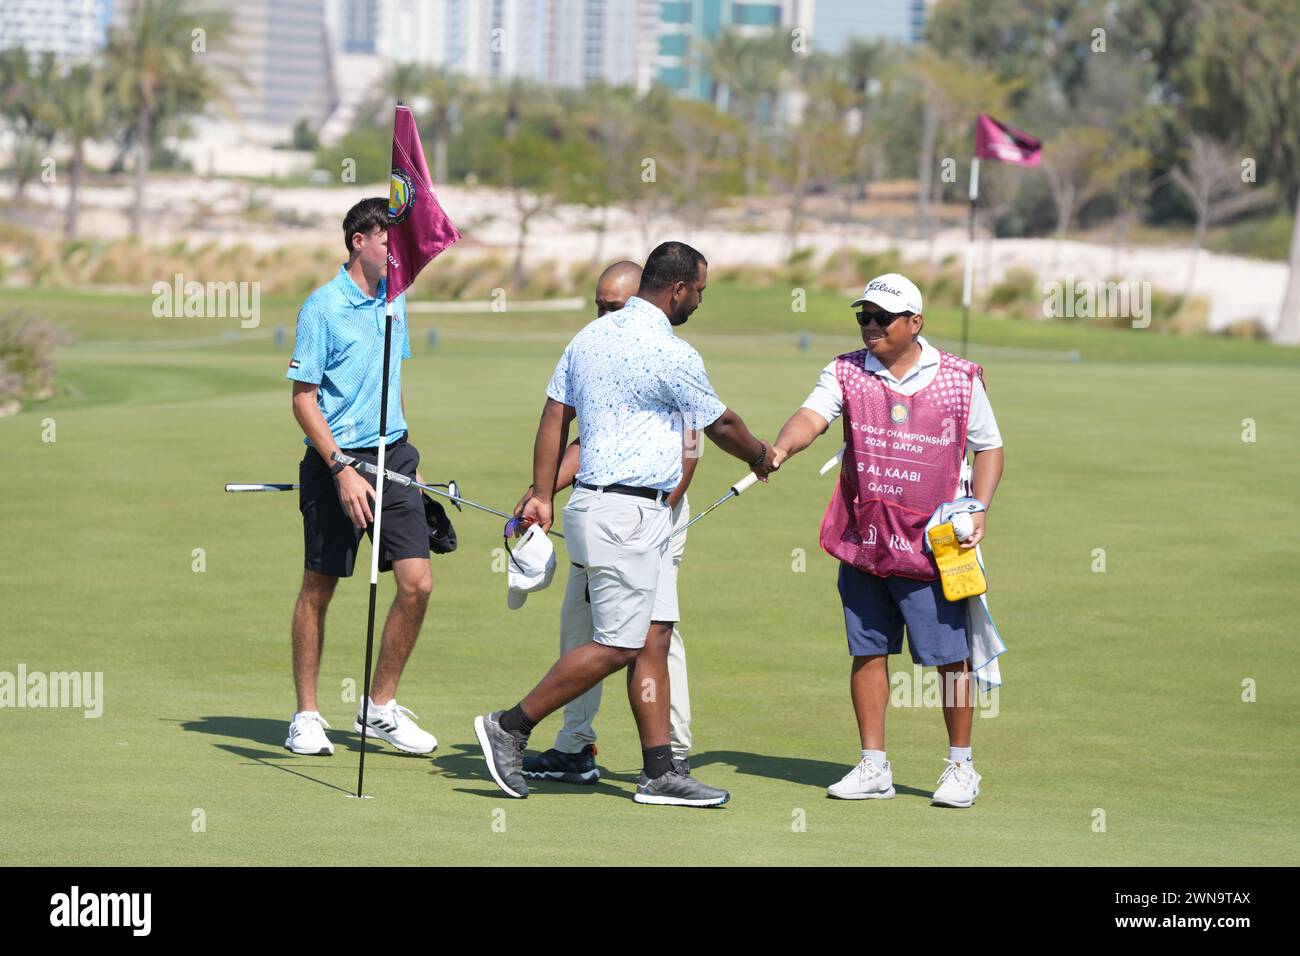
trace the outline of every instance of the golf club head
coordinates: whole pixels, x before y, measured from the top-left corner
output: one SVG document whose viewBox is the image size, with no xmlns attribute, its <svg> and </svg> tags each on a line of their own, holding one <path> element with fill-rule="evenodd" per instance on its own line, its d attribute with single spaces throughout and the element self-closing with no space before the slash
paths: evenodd
<svg viewBox="0 0 1300 956">
<path fill-rule="evenodd" d="M 451 500 L 454 507 L 459 511 L 464 511 L 459 500 L 461 496 L 458 484 L 454 478 L 447 483 L 447 488 L 450 495 L 454 496 Z"/>
</svg>

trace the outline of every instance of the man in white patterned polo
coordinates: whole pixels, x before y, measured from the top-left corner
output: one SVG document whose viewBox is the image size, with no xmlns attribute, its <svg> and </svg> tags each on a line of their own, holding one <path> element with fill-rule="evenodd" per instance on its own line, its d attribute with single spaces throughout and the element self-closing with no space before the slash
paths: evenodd
<svg viewBox="0 0 1300 956">
<path fill-rule="evenodd" d="M 564 510 L 566 542 L 571 560 L 585 569 L 593 619 L 593 639 L 567 652 L 516 706 L 475 717 L 475 732 L 494 782 L 510 797 L 526 798 L 529 790 L 521 768 L 528 737 L 538 722 L 617 670 L 627 667 L 629 698 L 641 741 L 643 768 L 633 800 L 650 805 L 718 806 L 728 801 L 729 792 L 705 784 L 674 766 L 670 744 L 667 654 L 677 607 L 666 607 L 658 589 L 664 565 L 671 562 L 671 512 L 666 499 L 680 482 L 683 429 L 699 429 L 727 453 L 747 462 L 761 479 L 774 470 L 772 448 L 752 435 L 741 419 L 717 398 L 697 351 L 673 333 L 699 305 L 707 282 L 707 263 L 697 251 L 680 242 L 661 243 L 647 259 L 638 291 L 622 310 L 601 317 L 578 333 L 565 350 L 550 382 L 534 448 L 534 490 L 522 514 L 550 531 L 555 481 L 571 422 L 576 418 L 582 437 L 577 487 Z"/>
<path fill-rule="evenodd" d="M 526 778 L 577 784 L 595 784 L 601 776 L 595 761 L 597 736 L 593 725 L 602 699 L 602 681 L 564 707 L 564 724 L 557 733 L 554 747 L 540 754 L 529 754 L 524 757 L 523 773 Z M 689 753 L 692 741 L 690 700 L 684 644 L 678 623 L 673 623 L 668 652 L 670 695 L 670 744 L 674 764 L 680 772 L 689 773 Z M 683 557 L 690 514 L 687 490 L 698 462 L 700 432 L 687 429 L 684 434 L 681 480 L 667 498 L 673 517 L 672 562 L 663 568 L 663 575 L 677 575 Z M 571 564 L 561 615 L 561 654 L 593 638 L 593 624 L 585 570 Z M 638 264 L 626 260 L 609 265 L 597 279 L 595 299 L 598 317 L 621 310 L 637 291 L 643 272 Z M 573 485 L 580 466 L 580 439 L 576 439 L 567 447 L 556 481 L 556 493 Z M 676 594 L 675 582 L 661 577 L 659 588 L 666 594 Z M 532 492 L 531 485 L 514 510 L 520 514 Z M 656 618 L 667 612 L 659 610 Z"/>
</svg>

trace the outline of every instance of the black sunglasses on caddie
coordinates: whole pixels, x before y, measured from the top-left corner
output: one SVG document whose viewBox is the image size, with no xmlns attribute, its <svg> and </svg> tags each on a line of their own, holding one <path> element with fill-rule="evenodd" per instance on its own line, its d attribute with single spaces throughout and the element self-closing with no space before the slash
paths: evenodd
<svg viewBox="0 0 1300 956">
<path fill-rule="evenodd" d="M 861 310 L 854 313 L 860 326 L 865 327 L 873 321 L 882 329 L 886 328 L 899 318 L 914 314 L 909 312 L 892 312 L 884 311 L 868 312 Z"/>
</svg>

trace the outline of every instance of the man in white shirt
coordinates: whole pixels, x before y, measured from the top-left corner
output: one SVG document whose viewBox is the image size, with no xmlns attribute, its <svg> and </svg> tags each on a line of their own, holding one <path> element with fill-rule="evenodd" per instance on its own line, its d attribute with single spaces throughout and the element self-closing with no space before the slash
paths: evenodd
<svg viewBox="0 0 1300 956">
<path fill-rule="evenodd" d="M 570 423 L 577 418 L 582 437 L 577 487 L 563 511 L 570 559 L 585 570 L 593 620 L 593 639 L 564 653 L 539 684 L 514 707 L 475 717 L 475 731 L 493 779 L 508 796 L 522 799 L 529 794 L 521 765 L 529 734 L 540 720 L 591 688 L 609 674 L 628 666 L 628 693 L 643 748 L 643 770 L 633 799 L 651 805 L 719 806 L 729 799 L 727 791 L 707 786 L 674 766 L 670 743 L 667 656 L 676 603 L 671 616 L 656 620 L 655 610 L 663 567 L 671 561 L 671 511 L 666 500 L 681 480 L 683 430 L 700 429 L 723 450 L 747 463 L 761 479 L 775 469 L 773 454 L 715 394 L 696 350 L 672 332 L 699 306 L 707 281 L 707 263 L 697 251 L 680 242 L 663 243 L 647 257 L 638 291 L 622 309 L 591 322 L 568 344 L 552 378 L 535 441 L 532 495 L 522 514 L 550 531 L 554 487 Z"/>
<path fill-rule="evenodd" d="M 557 734 L 554 747 L 540 754 L 525 754 L 522 771 L 526 778 L 577 784 L 596 784 L 601 776 L 596 763 L 596 734 L 594 723 L 602 701 L 602 681 L 564 707 L 564 724 Z M 699 431 L 684 430 L 682 478 L 667 499 L 673 517 L 672 562 L 662 568 L 656 599 L 655 620 L 675 616 L 676 578 L 684 554 L 690 511 L 687 491 L 699 459 Z M 681 773 L 689 773 L 689 753 L 692 741 L 690 699 L 684 644 L 678 622 L 673 624 L 668 653 L 670 692 L 670 743 L 674 764 Z M 561 654 L 592 639 L 593 625 L 586 570 L 571 563 L 561 614 Z M 638 264 L 625 260 L 610 265 L 600 274 L 595 289 L 596 318 L 621 310 L 639 288 L 642 272 Z M 566 450 L 556 482 L 556 493 L 573 485 L 580 467 L 580 439 L 575 439 Z M 519 515 L 533 490 L 531 484 L 513 511 Z"/>
<path fill-rule="evenodd" d="M 845 447 L 840 479 L 821 528 L 820 546 L 840 561 L 839 584 L 852 663 L 851 692 L 862 745 L 860 762 L 827 793 L 840 799 L 876 799 L 893 797 L 892 771 L 884 749 L 884 728 L 889 689 L 887 655 L 901 652 L 905 625 L 912 661 L 944 674 L 943 710 L 950 743 L 947 763 L 932 801 L 938 805 L 969 807 L 979 793 L 980 775 L 973 769 L 970 742 L 973 712 L 969 684 L 969 649 L 966 601 L 950 602 L 944 597 L 935 564 L 923 544 L 924 526 L 936 507 L 969 493 L 985 507 L 973 516 L 974 532 L 962 545 L 971 549 L 985 537 L 987 509 L 999 482 L 1003 464 L 1002 442 L 978 365 L 935 348 L 919 335 L 924 324 L 920 291 L 904 276 L 890 273 L 872 280 L 854 303 L 865 349 L 840 356 L 826 367 L 808 400 L 785 424 L 777 438 L 777 463 L 807 447 L 842 414 Z M 966 452 L 975 453 L 969 491 L 962 484 Z"/>
</svg>

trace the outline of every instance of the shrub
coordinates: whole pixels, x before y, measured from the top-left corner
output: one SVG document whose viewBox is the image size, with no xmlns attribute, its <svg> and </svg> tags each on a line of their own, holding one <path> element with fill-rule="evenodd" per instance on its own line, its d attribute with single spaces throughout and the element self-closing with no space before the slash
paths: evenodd
<svg viewBox="0 0 1300 956">
<path fill-rule="evenodd" d="M 28 400 L 48 398 L 53 392 L 55 369 L 55 355 L 58 349 L 71 343 L 72 337 L 67 331 L 58 326 L 22 312 L 13 312 L 0 319 L 0 405 L 15 411 L 18 403 Z"/>
</svg>

